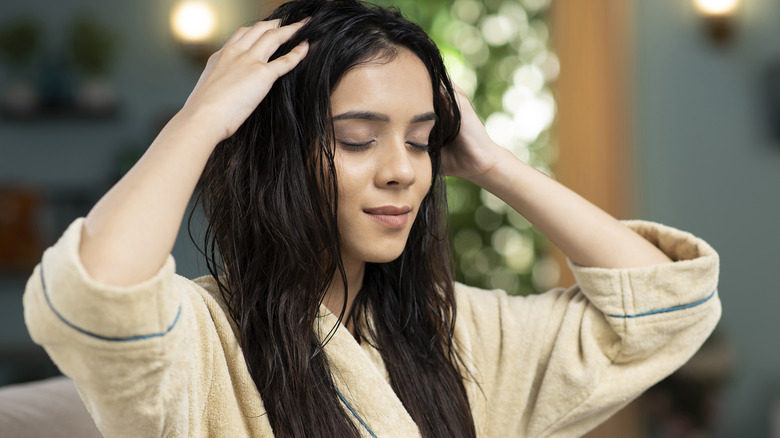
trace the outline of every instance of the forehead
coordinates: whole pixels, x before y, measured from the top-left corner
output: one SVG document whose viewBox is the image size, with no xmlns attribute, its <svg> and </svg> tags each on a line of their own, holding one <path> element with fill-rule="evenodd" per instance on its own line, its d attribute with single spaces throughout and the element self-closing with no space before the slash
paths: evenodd
<svg viewBox="0 0 780 438">
<path fill-rule="evenodd" d="M 342 112 L 360 110 L 377 112 L 402 117 L 411 113 L 417 114 L 433 110 L 433 91 L 430 76 L 427 69 L 421 60 L 407 49 L 400 48 L 394 56 L 378 57 L 359 64 L 347 71 L 338 83 L 331 96 L 332 113 L 336 115 Z"/>
</svg>

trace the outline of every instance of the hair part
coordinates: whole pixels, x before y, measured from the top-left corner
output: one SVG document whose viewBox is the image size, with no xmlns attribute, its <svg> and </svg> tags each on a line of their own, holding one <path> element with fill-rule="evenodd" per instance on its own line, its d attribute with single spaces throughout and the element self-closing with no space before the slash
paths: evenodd
<svg viewBox="0 0 780 438">
<path fill-rule="evenodd" d="M 454 347 L 453 335 L 456 313 L 447 226 L 445 182 L 440 170 L 441 148 L 457 136 L 460 120 L 454 92 L 436 46 L 421 28 L 403 18 L 399 12 L 354 0 L 299 0 L 281 5 L 268 19 L 280 18 L 285 26 L 311 16 L 311 20 L 273 55 L 275 59 L 305 40 L 310 42 L 309 54 L 291 72 L 277 80 L 266 97 L 234 135 L 217 146 L 202 175 L 202 203 L 208 220 L 205 251 L 208 266 L 237 325 L 247 367 L 260 393 L 276 437 L 358 437 L 360 433 L 338 397 L 323 347 L 338 325 L 322 340 L 313 332 L 319 309 L 332 280 L 347 282 L 339 245 L 337 176 L 334 163 L 330 95 L 346 71 L 363 62 L 392 59 L 403 48 L 415 54 L 427 68 L 434 91 L 434 112 L 439 116 L 429 139 L 433 175 L 432 188 L 422 202 L 401 257 L 391 263 L 367 264 L 363 283 L 349 312 L 359 342 L 370 342 L 382 354 L 393 388 L 425 437 L 476 437 L 476 433 L 459 367 L 463 365 Z"/>
</svg>

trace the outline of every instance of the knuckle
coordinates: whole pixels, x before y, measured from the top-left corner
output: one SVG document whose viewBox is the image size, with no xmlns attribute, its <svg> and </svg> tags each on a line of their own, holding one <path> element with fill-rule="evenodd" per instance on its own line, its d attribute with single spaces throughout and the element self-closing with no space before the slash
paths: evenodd
<svg viewBox="0 0 780 438">
<path fill-rule="evenodd" d="M 283 30 L 283 29 L 276 27 L 271 29 L 270 29 L 265 32 L 265 35 L 279 35 Z"/>
<path fill-rule="evenodd" d="M 246 31 L 250 28 L 244 27 L 240 27 L 234 31 L 231 37 L 231 38 L 235 38 L 247 32 Z"/>
<path fill-rule="evenodd" d="M 220 58 L 222 53 L 222 49 L 219 50 L 211 54 L 207 60 L 207 65 L 212 65 L 216 63 L 219 59 Z"/>
<path fill-rule="evenodd" d="M 288 27 L 284 28 L 276 28 L 269 31 L 275 38 L 282 39 L 286 39 L 293 35 L 296 30 Z"/>
<path fill-rule="evenodd" d="M 289 66 L 293 61 L 289 56 L 285 55 L 277 59 L 276 62 L 277 65 L 284 68 L 285 67 Z"/>
<path fill-rule="evenodd" d="M 266 64 L 264 70 L 269 73 L 277 77 L 281 76 L 282 72 L 287 69 L 287 61 L 283 58 L 279 58 L 272 62 L 273 63 Z"/>
<path fill-rule="evenodd" d="M 280 24 L 281 20 L 277 19 L 273 20 L 263 21 L 259 21 L 253 26 L 257 27 L 278 28 Z"/>
<path fill-rule="evenodd" d="M 217 53 L 223 53 L 228 56 L 233 56 L 237 55 L 240 51 L 235 45 L 229 45 L 224 47 Z"/>
</svg>

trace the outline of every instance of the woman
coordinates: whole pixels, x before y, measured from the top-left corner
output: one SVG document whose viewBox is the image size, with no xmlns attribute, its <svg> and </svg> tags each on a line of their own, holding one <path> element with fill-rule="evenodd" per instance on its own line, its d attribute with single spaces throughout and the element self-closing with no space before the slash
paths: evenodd
<svg viewBox="0 0 780 438">
<path fill-rule="evenodd" d="M 718 256 L 706 243 L 682 232 L 651 223 L 623 224 L 523 163 L 491 140 L 464 95 L 453 90 L 434 44 L 421 29 L 392 12 L 350 0 L 290 2 L 265 21 L 238 30 L 212 58 L 183 108 L 166 126 L 137 165 L 48 251 L 30 281 L 24 298 L 30 334 L 76 382 L 101 431 L 108 436 L 225 436 L 378 437 L 579 436 L 686 361 L 714 328 L 720 310 L 716 292 Z M 494 193 L 530 220 L 570 257 L 578 286 L 523 299 L 453 283 L 446 236 L 443 174 L 465 178 Z M 207 252 L 212 276 L 191 281 L 175 276 L 170 252 L 188 201 L 200 178 L 208 223 Z"/>
</svg>

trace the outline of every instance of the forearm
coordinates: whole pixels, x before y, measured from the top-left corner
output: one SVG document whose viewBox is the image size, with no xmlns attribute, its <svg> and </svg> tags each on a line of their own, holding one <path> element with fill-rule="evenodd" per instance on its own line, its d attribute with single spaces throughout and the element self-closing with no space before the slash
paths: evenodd
<svg viewBox="0 0 780 438">
<path fill-rule="evenodd" d="M 614 218 L 569 189 L 519 160 L 508 151 L 497 146 L 496 153 L 502 155 L 490 170 L 471 179 L 477 184 L 499 197 L 531 222 L 569 257 L 575 263 L 584 266 L 611 268 L 622 268 L 647 266 L 671 261 L 666 255 L 653 245 L 623 225 Z"/>
<path fill-rule="evenodd" d="M 217 136 L 207 130 L 206 124 L 197 123 L 197 117 L 179 112 L 164 128 L 141 159 L 91 210 L 84 221 L 81 244 L 79 250 L 83 265 L 92 277 L 107 284 L 126 286 L 148 279 L 162 266 L 172 249 L 184 214 L 190 198 L 212 149 L 219 140 Z"/>
<path fill-rule="evenodd" d="M 303 42 L 287 53 L 269 62 L 269 57 L 301 27 L 304 22 L 280 27 L 280 20 L 258 22 L 251 27 L 241 28 L 233 34 L 222 49 L 211 56 L 202 75 L 181 111 L 168 123 L 143 157 L 92 209 L 85 220 L 79 252 L 83 263 L 91 277 L 108 284 L 124 286 L 140 282 L 152 276 L 162 265 L 173 247 L 187 204 L 214 147 L 222 140 L 231 136 L 264 98 L 276 79 L 290 71 L 307 53 L 308 45 Z"/>
</svg>

